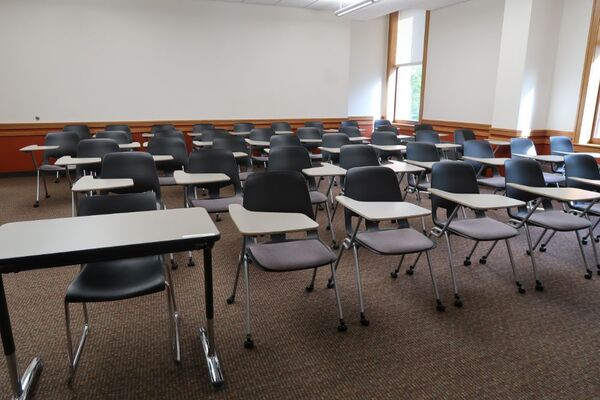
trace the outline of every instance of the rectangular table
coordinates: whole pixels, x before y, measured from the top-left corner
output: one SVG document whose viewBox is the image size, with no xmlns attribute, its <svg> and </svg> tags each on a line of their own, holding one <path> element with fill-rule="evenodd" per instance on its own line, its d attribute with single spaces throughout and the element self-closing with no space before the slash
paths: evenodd
<svg viewBox="0 0 600 400">
<path fill-rule="evenodd" d="M 30 270 L 113 260 L 134 256 L 139 257 L 191 250 L 203 250 L 204 256 L 205 305 L 206 309 L 207 327 L 199 330 L 211 381 L 215 385 L 223 385 L 223 377 L 214 342 L 214 316 L 212 262 L 212 248 L 221 235 L 204 208 L 189 208 L 91 216 L 30 221 L 10 223 L 0 226 L 0 242 L 4 244 L 0 249 L 0 329 L 13 398 L 21 400 L 33 396 L 34 386 L 42 370 L 42 361 L 36 356 L 20 379 L 14 340 L 2 275 Z M 56 232 L 68 232 L 68 240 L 61 234 Z"/>
<path fill-rule="evenodd" d="M 140 143 L 138 142 L 129 142 L 131 143 L 119 144 L 119 148 L 122 149 L 137 149 L 141 147 Z"/>
<path fill-rule="evenodd" d="M 378 150 L 385 151 L 406 151 L 406 146 L 404 145 L 376 145 L 371 143 L 370 146 Z"/>
<path fill-rule="evenodd" d="M 540 155 L 534 154 L 530 155 L 526 154 L 518 154 L 513 154 L 513 157 L 514 156 L 531 159 L 545 163 L 560 163 L 564 162 L 564 158 L 563 156 L 555 155 Z"/>
<path fill-rule="evenodd" d="M 72 194 L 71 198 L 72 202 L 72 216 L 76 216 L 77 212 L 78 202 L 77 197 L 78 193 L 81 193 L 97 191 L 102 191 L 125 188 L 135 186 L 132 178 L 117 178 L 105 179 L 95 178 L 91 175 L 87 175 L 82 177 L 74 183 L 71 189 Z"/>
<path fill-rule="evenodd" d="M 594 158 L 599 159 L 600 159 L 600 153 L 590 152 L 574 152 L 556 151 L 556 150 L 552 152 L 555 153 L 557 153 L 559 155 L 566 155 L 583 154 L 588 155 Z"/>
</svg>

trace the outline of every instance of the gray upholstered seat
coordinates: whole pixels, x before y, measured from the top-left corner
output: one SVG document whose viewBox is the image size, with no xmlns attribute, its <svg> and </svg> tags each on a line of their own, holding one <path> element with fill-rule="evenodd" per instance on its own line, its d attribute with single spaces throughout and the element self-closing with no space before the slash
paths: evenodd
<svg viewBox="0 0 600 400">
<path fill-rule="evenodd" d="M 172 176 L 159 176 L 159 182 L 160 186 L 173 186 L 177 185 L 177 184 L 174 177 Z"/>
<path fill-rule="evenodd" d="M 586 229 L 590 227 L 590 221 L 586 219 L 558 210 L 551 211 L 536 212 L 530 217 L 529 222 L 542 227 L 546 227 L 552 230 L 563 231 L 571 231 L 575 230 Z"/>
<path fill-rule="evenodd" d="M 295 240 L 271 243 L 251 244 L 246 248 L 253 261 L 260 267 L 267 270 L 276 271 L 288 271 L 310 269 L 332 263 L 336 258 L 335 254 L 324 244 L 319 239 L 309 239 L 305 240 Z"/>
<path fill-rule="evenodd" d="M 498 240 L 502 240 L 514 237 L 518 235 L 518 231 L 514 228 L 506 224 L 488 217 L 484 217 L 482 218 L 456 219 L 450 223 L 449 230 L 456 234 L 476 240 L 485 241 Z"/>
<path fill-rule="evenodd" d="M 491 187 L 498 189 L 504 189 L 506 185 L 505 184 L 505 178 L 502 176 L 492 176 L 494 177 L 478 178 L 477 180 L 478 184 L 479 184 Z"/>
<path fill-rule="evenodd" d="M 428 191 L 431 187 L 431 183 L 429 182 L 419 182 L 417 186 L 419 190 L 424 191 Z"/>
<path fill-rule="evenodd" d="M 543 172 L 544 181 L 548 184 L 555 184 L 564 182 L 565 179 L 563 175 L 554 173 Z"/>
<path fill-rule="evenodd" d="M 240 172 L 239 175 L 240 181 L 245 181 L 251 173 L 252 174 L 256 172 L 252 171 L 243 171 L 245 172 Z"/>
<path fill-rule="evenodd" d="M 309 192 L 310 197 L 311 201 L 311 204 L 318 204 L 323 203 L 327 201 L 327 199 L 326 195 L 319 191 L 315 190 Z"/>
<path fill-rule="evenodd" d="M 421 233 L 411 228 L 397 229 L 370 231 L 362 232 L 357 234 L 356 239 L 361 246 L 366 247 L 375 252 L 383 255 L 406 254 L 419 252 L 429 250 L 435 247 L 435 243 Z"/>
<path fill-rule="evenodd" d="M 206 209 L 210 213 L 228 212 L 229 205 L 234 204 L 243 204 L 243 196 L 231 196 L 229 197 L 209 199 L 195 199 L 191 201 L 192 205 L 195 207 L 201 207 Z"/>
</svg>

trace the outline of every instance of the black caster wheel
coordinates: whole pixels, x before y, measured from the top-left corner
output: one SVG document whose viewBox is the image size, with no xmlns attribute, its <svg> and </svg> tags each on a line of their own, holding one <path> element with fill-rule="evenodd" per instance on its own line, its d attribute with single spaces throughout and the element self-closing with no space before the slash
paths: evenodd
<svg viewBox="0 0 600 400">
<path fill-rule="evenodd" d="M 38 208 L 39 206 L 39 202 L 35 202 L 33 206 L 33 208 Z"/>
<path fill-rule="evenodd" d="M 55 184 L 59 183 L 59 179 L 55 179 L 54 182 Z"/>
<path fill-rule="evenodd" d="M 396 271 L 392 271 L 390 274 L 391 277 L 395 279 L 398 277 L 398 272 Z"/>
<path fill-rule="evenodd" d="M 235 298 L 236 297 L 232 296 L 228 298 L 227 297 L 226 303 L 230 305 L 235 303 Z"/>
<path fill-rule="evenodd" d="M 540 292 L 544 291 L 544 287 L 540 281 L 536 281 L 535 290 Z"/>
<path fill-rule="evenodd" d="M 314 287 L 315 286 L 312 285 L 308 286 L 305 288 L 306 292 L 313 292 L 314 288 Z"/>
<path fill-rule="evenodd" d="M 406 271 L 406 275 L 412 276 L 414 273 L 414 267 L 410 266 L 412 267 L 409 267 Z"/>
<path fill-rule="evenodd" d="M 436 307 L 436 311 L 440 312 L 444 312 L 446 308 L 442 303 L 440 300 L 435 301 L 437 302 Z"/>
<path fill-rule="evenodd" d="M 347 325 L 342 321 L 338 326 L 337 328 L 338 332 L 346 332 L 347 330 Z"/>
<path fill-rule="evenodd" d="M 215 219 L 216 222 L 221 222 L 222 220 L 220 216 L 217 216 Z"/>
<path fill-rule="evenodd" d="M 335 243 L 333 243 L 332 248 L 335 249 L 339 249 L 339 244 Z"/>
<path fill-rule="evenodd" d="M 460 298 L 456 298 L 454 301 L 454 306 L 458 308 L 459 308 L 463 307 L 463 303 L 461 299 Z"/>
<path fill-rule="evenodd" d="M 318 208 L 318 210 L 323 211 L 321 210 L 325 210 L 324 209 L 322 205 L 319 205 Z"/>
<path fill-rule="evenodd" d="M 176 261 L 175 260 L 171 260 L 171 266 L 172 270 L 176 270 L 178 269 L 178 265 Z"/>
<path fill-rule="evenodd" d="M 588 241 L 586 239 L 582 239 L 581 242 L 583 245 L 587 245 Z"/>
<path fill-rule="evenodd" d="M 521 294 L 525 294 L 526 292 L 526 290 L 522 287 L 518 287 L 518 293 Z"/>
<path fill-rule="evenodd" d="M 479 260 L 479 263 L 485 265 L 487 261 L 487 258 L 483 257 Z"/>
<path fill-rule="evenodd" d="M 546 248 L 544 245 L 541 245 L 539 251 L 542 252 L 546 252 L 547 249 Z"/>
<path fill-rule="evenodd" d="M 600 275 L 600 269 L 598 269 L 597 274 Z"/>
<path fill-rule="evenodd" d="M 531 252 L 528 250 L 526 250 L 526 254 L 529 256 L 531 256 Z"/>
<path fill-rule="evenodd" d="M 195 262 L 194 262 L 193 258 L 189 258 L 188 261 L 187 265 L 188 267 L 192 267 L 195 266 Z"/>
<path fill-rule="evenodd" d="M 244 348 L 248 349 L 252 349 L 254 346 L 254 344 L 251 338 L 249 336 L 245 339 L 244 344 Z"/>
<path fill-rule="evenodd" d="M 600 236 L 596 236 L 594 239 L 594 240 L 596 243 L 600 243 Z"/>
<path fill-rule="evenodd" d="M 326 230 L 330 231 L 331 229 L 331 227 L 330 226 L 326 226 Z"/>
<path fill-rule="evenodd" d="M 360 321 L 361 325 L 367 327 L 365 326 L 369 326 L 370 322 L 369 320 L 365 318 L 361 318 Z"/>
<path fill-rule="evenodd" d="M 44 198 L 48 198 L 52 197 L 48 194 L 44 196 L 46 197 Z"/>
<path fill-rule="evenodd" d="M 588 270 L 586 274 L 584 275 L 585 279 L 589 279 L 588 280 L 592 279 L 592 271 Z"/>
<path fill-rule="evenodd" d="M 465 261 L 463 263 L 464 266 L 469 266 L 471 265 L 471 261 L 469 259 L 465 259 Z"/>
<path fill-rule="evenodd" d="M 334 284 L 332 280 L 328 280 L 326 288 L 327 287 L 328 289 L 332 289 L 334 286 Z"/>
</svg>

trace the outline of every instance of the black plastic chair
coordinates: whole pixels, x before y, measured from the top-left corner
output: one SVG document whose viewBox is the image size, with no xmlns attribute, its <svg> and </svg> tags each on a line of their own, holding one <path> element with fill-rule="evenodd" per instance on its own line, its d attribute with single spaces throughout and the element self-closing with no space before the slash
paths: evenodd
<svg viewBox="0 0 600 400">
<path fill-rule="evenodd" d="M 161 138 L 178 139 L 182 141 L 185 141 L 185 137 L 183 133 L 183 132 L 176 130 L 159 130 L 154 134 L 154 138 Z"/>
<path fill-rule="evenodd" d="M 550 136 L 550 150 L 553 155 L 565 156 L 565 153 L 573 153 L 574 151 L 573 144 L 571 138 L 566 136 Z M 564 173 L 564 163 L 554 164 L 553 163 L 552 168 L 553 172 Z"/>
<path fill-rule="evenodd" d="M 98 157 L 101 158 L 106 154 L 118 152 L 120 151 L 117 141 L 110 139 L 93 138 L 95 139 L 85 139 L 80 141 L 77 148 L 77 158 L 94 158 Z M 94 164 L 92 165 L 78 166 L 76 170 L 77 172 L 77 177 L 81 177 L 87 173 L 94 175 L 101 175 L 101 164 Z"/>
<path fill-rule="evenodd" d="M 125 132 L 128 136 L 129 140 L 129 143 L 133 141 L 130 127 L 128 125 L 120 124 L 114 124 L 112 125 L 107 125 L 104 129 L 104 131 L 121 131 Z"/>
<path fill-rule="evenodd" d="M 422 142 L 436 144 L 442 143 L 437 132 L 429 130 L 420 130 L 415 132 L 415 142 Z"/>
<path fill-rule="evenodd" d="M 214 141 L 215 138 L 227 138 L 233 136 L 225 129 L 208 129 L 208 128 L 201 131 L 202 135 L 200 136 L 200 140 L 203 141 L 207 142 Z"/>
<path fill-rule="evenodd" d="M 74 132 L 78 134 L 79 140 L 83 140 L 92 138 L 91 137 L 90 128 L 86 125 L 67 125 L 63 127 L 63 132 Z"/>
<path fill-rule="evenodd" d="M 78 134 L 73 131 L 68 132 L 50 132 L 45 137 L 44 146 L 58 146 L 58 149 L 44 150 L 42 164 L 36 167 L 36 199 L 33 207 L 39 207 L 40 175 L 41 175 L 44 187 L 46 199 L 50 197 L 47 187 L 46 177 L 46 173 L 56 173 L 57 181 L 60 172 L 64 172 L 68 174 L 70 170 L 75 168 L 73 167 L 68 170 L 64 167 L 53 165 L 54 161 L 64 156 L 68 156 L 75 157 L 77 153 L 77 147 L 80 140 Z M 70 184 L 70 179 L 67 180 Z"/>
<path fill-rule="evenodd" d="M 243 346 L 251 349 L 254 345 L 251 328 L 250 317 L 249 262 L 266 272 L 287 272 L 314 269 L 325 266 L 330 264 L 334 281 L 336 277 L 332 264 L 336 257 L 328 246 L 319 239 L 317 229 L 306 232 L 306 239 L 298 239 L 296 234 L 291 238 L 287 238 L 285 233 L 272 235 L 269 241 L 258 242 L 252 237 L 244 237 L 244 242 L 234 286 L 234 294 L 229 298 L 228 303 L 233 303 L 237 286 L 240 268 L 243 264 L 246 302 L 246 338 Z M 243 207 L 249 211 L 262 212 L 301 213 L 314 220 L 309 193 L 305 178 L 297 171 L 278 171 L 251 175 L 247 181 L 245 189 Z M 338 331 L 343 331 L 347 329 L 343 316 L 337 282 L 335 288 L 339 321 Z"/>
<path fill-rule="evenodd" d="M 206 130 L 211 130 L 215 129 L 215 128 L 214 124 L 210 123 L 200 123 L 192 126 L 192 132 L 195 133 L 201 133 L 205 131 Z"/>
<path fill-rule="evenodd" d="M 99 131 L 101 132 L 97 132 L 95 138 L 102 139 L 110 139 L 114 141 L 118 144 L 126 144 L 130 143 L 130 138 L 125 131 Z"/>
<path fill-rule="evenodd" d="M 276 132 L 282 131 L 280 132 L 288 131 L 292 131 L 292 129 L 291 125 L 287 122 L 274 122 L 271 124 L 271 128 Z"/>
<path fill-rule="evenodd" d="M 518 278 L 509 239 L 518 236 L 518 231 L 514 227 L 489 217 L 481 210 L 474 210 L 474 217 L 467 217 L 465 212 L 462 219 L 458 212 L 462 207 L 455 203 L 432 194 L 431 201 L 433 222 L 437 230 L 431 230 L 437 237 L 444 235 L 447 247 L 449 264 L 454 290 L 455 306 L 460 308 L 463 304 L 459 295 L 453 267 L 452 249 L 450 243 L 449 234 L 475 241 L 475 244 L 463 264 L 467 266 L 471 264 L 470 260 L 475 250 L 480 242 L 494 242 L 492 247 L 486 255 L 486 259 L 497 242 L 501 240 L 505 242 L 512 270 L 513 278 L 519 293 L 524 294 L 525 290 Z M 479 189 L 475 174 L 471 166 L 461 161 L 444 161 L 433 165 L 431 188 L 437 189 L 452 193 L 469 194 L 479 194 Z M 443 215 L 438 214 L 443 210 Z"/>
<path fill-rule="evenodd" d="M 298 137 L 294 135 L 273 135 L 270 139 L 270 149 L 273 150 L 274 148 L 287 147 L 303 147 Z"/>
<path fill-rule="evenodd" d="M 414 127 L 414 129 L 415 133 L 419 131 L 425 130 L 428 131 L 432 131 L 434 130 L 432 125 L 430 124 L 416 124 Z"/>
<path fill-rule="evenodd" d="M 297 129 L 296 136 L 300 139 L 320 140 L 322 143 L 323 133 L 322 129 L 315 127 L 302 127 Z M 317 148 L 322 145 L 319 143 L 303 143 L 303 146 L 310 150 Z M 319 154 L 311 154 L 311 158 L 319 158 L 315 156 L 320 156 L 321 159 L 323 157 Z"/>
<path fill-rule="evenodd" d="M 251 140 L 263 142 L 270 142 L 270 138 L 275 135 L 275 131 L 271 128 L 253 128 L 249 136 L 250 141 Z M 259 155 L 251 155 L 253 161 L 255 161 L 265 164 L 265 168 L 268 161 L 268 157 L 262 150 L 265 146 L 263 147 L 259 146 L 260 151 Z"/>
<path fill-rule="evenodd" d="M 324 134 L 322 138 L 322 146 L 328 148 L 340 148 L 343 146 L 351 144 L 349 137 L 345 134 L 339 133 L 334 133 L 332 134 Z M 324 161 L 331 162 L 335 164 L 339 164 L 339 154 L 322 151 Z"/>
<path fill-rule="evenodd" d="M 397 136 L 394 132 L 386 131 L 374 131 L 371 137 L 371 144 L 383 146 L 388 145 L 400 145 L 401 141 L 397 137 Z M 390 157 L 394 157 L 398 160 L 402 161 L 403 159 L 402 151 L 395 151 L 383 150 L 375 149 L 378 156 L 382 161 L 387 161 Z"/>
<path fill-rule="evenodd" d="M 344 120 L 346 121 L 341 121 L 340 126 L 340 128 L 349 127 L 354 127 L 359 128 L 359 124 L 357 121 L 353 120 Z"/>
<path fill-rule="evenodd" d="M 505 189 L 505 179 L 501 176 L 497 167 L 490 167 L 474 161 L 469 160 L 465 160 L 465 162 L 471 165 L 476 173 L 477 181 L 480 185 L 488 186 L 494 189 L 494 193 Z M 464 143 L 464 155 L 467 156 L 481 158 L 494 158 L 494 152 L 489 142 L 482 140 L 470 140 L 465 142 Z M 489 177 L 485 176 L 486 170 L 492 170 L 493 176 Z"/>
<path fill-rule="evenodd" d="M 591 279 L 592 273 L 588 266 L 581 240 L 579 230 L 588 230 L 591 236 L 592 228 L 589 220 L 566 212 L 562 210 L 555 210 L 551 200 L 547 198 L 541 198 L 533 194 L 514 188 L 507 184 L 506 195 L 512 198 L 518 199 L 527 203 L 536 202 L 529 207 L 521 207 L 515 212 L 509 209 L 509 216 L 525 228 L 529 250 L 528 252 L 531 258 L 534 276 L 536 283 L 536 290 L 543 291 L 543 286 L 538 277 L 534 253 L 535 249 L 548 231 L 575 232 L 582 257 L 584 262 L 585 274 L 585 279 Z M 546 187 L 542 169 L 538 162 L 530 159 L 521 159 L 517 158 L 509 160 L 505 163 L 506 177 L 506 182 L 535 187 Z M 534 246 L 531 238 L 530 225 L 544 229 L 542 233 Z M 595 242 L 592 242 L 596 263 L 598 265 L 598 260 Z M 541 204 L 544 210 L 537 210 Z"/>
<path fill-rule="evenodd" d="M 346 234 L 345 244 L 339 252 L 334 268 L 337 269 L 345 249 L 351 247 L 354 254 L 355 268 L 360 308 L 360 323 L 366 327 L 370 322 L 366 319 L 360 272 L 358 249 L 364 248 L 373 253 L 380 255 L 401 256 L 399 270 L 406 255 L 425 252 L 432 280 L 437 310 L 442 312 L 445 308 L 440 299 L 428 252 L 435 247 L 435 243 L 418 231 L 410 227 L 407 219 L 392 221 L 395 226 L 382 228 L 379 221 L 370 221 L 358 216 L 348 209 L 344 210 Z M 391 169 L 377 166 L 366 166 L 364 167 L 356 167 L 348 171 L 346 177 L 344 196 L 361 202 L 402 202 L 402 196 L 395 173 Z M 365 230 L 359 231 L 364 219 Z M 397 278 L 397 271 L 391 275 Z M 353 225 L 353 218 L 358 219 Z"/>
<path fill-rule="evenodd" d="M 391 132 L 397 135 L 399 134 L 398 130 L 395 126 L 391 125 L 381 125 L 374 130 L 377 132 Z"/>
<path fill-rule="evenodd" d="M 527 138 L 512 138 L 510 142 L 511 153 L 512 157 L 518 157 L 518 155 L 537 155 L 537 151 L 534 144 L 532 140 Z M 543 172 L 543 176 L 546 183 L 546 185 L 553 185 L 558 186 L 564 181 L 564 177 L 562 174 L 554 173 Z"/>
<path fill-rule="evenodd" d="M 156 124 L 151 126 L 151 132 L 152 134 L 156 134 L 156 132 L 166 130 L 176 130 L 176 127 L 172 124 Z"/>
<path fill-rule="evenodd" d="M 362 144 L 363 145 L 342 146 L 340 152 L 340 159 L 339 166 L 347 170 L 358 167 L 369 166 L 379 166 L 379 160 L 374 148 L 368 145 Z"/>
<path fill-rule="evenodd" d="M 169 329 L 170 342 L 174 353 L 174 359 L 178 364 L 181 359 L 181 354 L 179 338 L 180 332 L 180 324 L 179 313 L 176 303 L 169 269 L 164 266 L 163 256 L 147 256 L 108 261 L 83 264 L 80 272 L 67 288 L 64 301 L 69 367 L 69 383 L 73 380 L 89 331 L 89 321 L 86 303 L 92 303 L 117 301 L 139 297 L 161 292 L 166 290 L 169 324 L 173 324 Z M 92 196 L 81 198 L 79 204 L 79 215 L 83 216 L 155 210 L 156 198 L 152 192 L 105 196 Z M 81 337 L 75 350 L 73 344 L 71 330 L 70 303 L 81 303 L 83 307 L 84 323 Z"/>
<path fill-rule="evenodd" d="M 462 146 L 456 150 L 461 154 L 464 154 L 464 143 L 467 141 L 476 140 L 476 137 L 474 132 L 470 129 L 456 129 L 454 132 L 454 140 L 455 144 L 459 144 Z"/>
<path fill-rule="evenodd" d="M 177 137 L 168 137 L 154 136 L 148 143 L 147 152 L 152 155 L 170 155 L 174 158 L 171 160 L 156 162 L 156 170 L 163 172 L 163 176 L 159 176 L 159 184 L 162 186 L 173 186 L 177 185 L 173 176 L 174 171 L 187 169 L 188 161 L 188 154 L 185 142 Z"/>
<path fill-rule="evenodd" d="M 304 127 L 312 128 L 316 128 L 323 132 L 324 128 L 324 124 L 322 122 L 314 121 L 308 121 L 304 122 Z"/>
<path fill-rule="evenodd" d="M 214 139 L 213 142 L 212 148 L 226 150 L 233 152 L 242 152 L 249 155 L 246 157 L 240 157 L 236 158 L 236 162 L 239 167 L 245 166 L 245 171 L 239 171 L 239 178 L 243 183 L 247 178 L 247 176 L 254 172 L 249 151 L 243 138 L 242 137 L 230 135 L 229 137 L 219 137 Z"/>
<path fill-rule="evenodd" d="M 600 172 L 595 158 L 587 154 L 573 154 L 565 156 L 565 177 L 567 186 L 592 191 L 599 191 L 598 187 L 573 180 L 574 177 L 595 180 L 600 180 Z M 573 202 L 568 205 L 573 209 L 582 212 L 588 207 L 588 203 L 582 202 Z M 589 215 L 600 217 L 600 205 L 596 204 L 588 211 Z M 592 231 L 594 231 L 600 222 L 600 218 L 592 225 Z M 586 235 L 582 240 L 582 244 L 586 245 L 589 235 Z M 593 240 L 597 243 L 600 241 L 600 237 L 596 236 Z M 545 244 L 540 247 L 540 250 L 548 244 L 548 239 Z"/>
<path fill-rule="evenodd" d="M 233 131 L 238 132 L 249 132 L 256 127 L 255 126 L 253 123 L 244 122 L 240 122 L 242 123 L 235 123 L 233 127 Z"/>
<path fill-rule="evenodd" d="M 408 142 L 407 144 L 406 159 L 411 160 L 425 162 L 439 162 L 440 158 L 439 153 L 434 144 L 426 142 Z M 420 191 L 428 192 L 430 185 L 430 183 L 427 178 L 427 174 L 431 173 L 431 169 L 425 168 L 425 171 L 417 175 L 412 174 L 408 176 L 408 190 L 416 193 L 418 201 L 420 201 Z"/>
<path fill-rule="evenodd" d="M 391 123 L 389 120 L 385 119 L 379 119 L 374 121 L 374 129 L 377 130 L 378 130 L 379 127 L 388 126 L 388 127 L 393 125 Z"/>
<path fill-rule="evenodd" d="M 362 135 L 358 127 L 348 126 L 344 127 L 342 127 L 338 130 L 340 134 L 344 134 L 350 138 L 361 137 L 362 137 Z M 352 143 L 363 143 L 363 141 L 356 141 Z"/>
</svg>

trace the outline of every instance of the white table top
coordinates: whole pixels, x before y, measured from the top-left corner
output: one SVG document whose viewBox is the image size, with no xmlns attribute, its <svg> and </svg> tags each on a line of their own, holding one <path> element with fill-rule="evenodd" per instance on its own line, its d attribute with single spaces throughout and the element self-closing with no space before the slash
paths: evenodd
<svg viewBox="0 0 600 400">
<path fill-rule="evenodd" d="M 409 139 L 414 137 L 415 136 L 411 135 L 398 134 L 396 137 L 399 139 Z"/>
<path fill-rule="evenodd" d="M 349 137 L 350 142 L 364 141 L 368 141 L 371 139 L 368 137 L 358 136 L 360 137 Z"/>
<path fill-rule="evenodd" d="M 55 161 L 55 165 L 59 166 L 80 165 L 100 164 L 103 160 L 99 157 L 79 157 L 63 156 Z"/>
<path fill-rule="evenodd" d="M 94 178 L 90 175 L 87 175 L 82 177 L 74 183 L 71 189 L 74 192 L 81 192 L 98 191 L 133 187 L 134 185 L 133 179 L 129 178 L 106 179 Z"/>
<path fill-rule="evenodd" d="M 197 137 L 202 136 L 203 132 L 188 132 L 187 135 L 191 137 Z"/>
<path fill-rule="evenodd" d="M 596 180 L 583 178 L 577 177 L 570 177 L 569 180 L 572 180 L 594 186 L 600 187 L 600 180 Z"/>
<path fill-rule="evenodd" d="M 322 143 L 322 139 L 301 139 L 299 140 L 303 143 Z"/>
<path fill-rule="evenodd" d="M 432 194 L 452 202 L 471 209 L 480 210 L 485 210 L 500 209 L 525 206 L 525 202 L 504 196 L 493 194 L 474 194 L 452 193 L 430 187 L 429 192 Z"/>
<path fill-rule="evenodd" d="M 509 141 L 493 139 L 484 139 L 487 141 L 492 145 L 497 146 L 509 146 L 510 144 L 510 142 Z"/>
<path fill-rule="evenodd" d="M 524 158 L 528 158 L 539 161 L 543 162 L 552 163 L 559 163 L 564 162 L 564 158 L 563 156 L 553 155 L 535 155 L 517 154 L 513 154 L 513 156 L 523 157 Z"/>
<path fill-rule="evenodd" d="M 314 177 L 325 176 L 345 176 L 346 170 L 345 169 L 330 163 L 321 163 L 321 167 L 316 167 L 304 169 L 302 171 L 305 175 Z"/>
<path fill-rule="evenodd" d="M 324 129 L 323 132 L 326 133 L 339 133 L 339 130 L 334 128 L 329 128 L 331 129 Z"/>
<path fill-rule="evenodd" d="M 281 130 L 283 131 L 275 131 L 275 134 L 279 134 L 284 135 L 289 134 L 293 134 L 293 131 Z"/>
<path fill-rule="evenodd" d="M 425 169 L 419 166 L 409 164 L 405 162 L 390 160 L 390 162 L 388 163 L 381 164 L 382 167 L 386 167 L 391 169 L 397 173 L 415 173 L 424 171 Z"/>
<path fill-rule="evenodd" d="M 247 236 L 256 236 L 266 234 L 277 234 L 313 230 L 318 228 L 318 223 L 303 214 L 295 213 L 261 212 L 255 212 L 247 210 L 241 205 L 237 204 L 233 204 L 229 206 L 229 213 L 231 218 L 242 235 Z"/>
<path fill-rule="evenodd" d="M 142 133 L 142 137 L 150 138 L 155 136 L 154 135 L 153 133 L 152 133 Z"/>
<path fill-rule="evenodd" d="M 197 141 L 196 140 L 192 141 L 192 143 L 194 146 L 203 147 L 208 147 L 212 146 L 213 142 L 211 141 Z"/>
<path fill-rule="evenodd" d="M 507 187 L 511 187 L 517 189 L 539 196 L 563 202 L 578 201 L 588 201 L 595 200 L 600 198 L 600 193 L 598 192 L 589 191 L 576 188 L 562 187 L 534 187 L 512 183 L 506 183 Z"/>
<path fill-rule="evenodd" d="M 172 155 L 154 155 L 152 156 L 155 162 L 168 161 L 170 161 L 174 159 Z"/>
<path fill-rule="evenodd" d="M 559 151 L 555 151 L 553 152 L 562 155 L 584 154 L 598 159 L 599 157 L 600 159 L 600 153 L 590 152 L 569 152 Z"/>
<path fill-rule="evenodd" d="M 481 164 L 492 166 L 503 166 L 506 161 L 511 159 L 509 158 L 485 158 L 466 156 L 461 157 L 465 160 L 468 160 L 477 162 Z"/>
<path fill-rule="evenodd" d="M 234 136 L 249 136 L 251 132 L 249 131 L 230 131 L 229 133 Z"/>
<path fill-rule="evenodd" d="M 37 151 L 52 150 L 57 149 L 60 147 L 58 146 L 48 146 L 40 145 L 32 144 L 34 145 L 29 145 L 22 148 L 18 151 L 25 152 L 32 152 Z"/>
<path fill-rule="evenodd" d="M 453 149 L 461 147 L 461 145 L 453 143 L 437 143 L 435 144 L 436 148 L 444 150 L 451 149 Z"/>
<path fill-rule="evenodd" d="M 424 208 L 408 202 L 368 202 L 358 201 L 345 196 L 337 196 L 336 199 L 341 205 L 362 217 L 371 221 L 379 221 L 395 219 L 403 219 L 427 216 L 431 214 L 430 210 Z"/>
<path fill-rule="evenodd" d="M 249 157 L 249 155 L 248 153 L 239 151 L 240 152 L 233 152 L 234 158 L 238 159 L 239 158 Z"/>
<path fill-rule="evenodd" d="M 424 168 L 424 169 L 429 170 L 430 170 L 434 167 L 432 166 L 439 161 L 430 161 L 426 162 L 424 161 L 420 161 L 405 159 L 405 162 L 409 164 Z"/>
<path fill-rule="evenodd" d="M 196 185 L 213 183 L 224 182 L 230 181 L 230 179 L 226 174 L 220 173 L 188 173 L 181 170 L 176 170 L 173 174 L 176 184 L 181 185 Z"/>
<path fill-rule="evenodd" d="M 317 147 L 322 151 L 334 154 L 340 154 L 341 148 L 337 148 L 325 147 L 319 146 L 321 147 Z"/>
<path fill-rule="evenodd" d="M 138 142 L 130 142 L 132 143 L 123 144 L 119 144 L 119 148 L 122 149 L 136 149 L 141 147 L 140 143 Z"/>
<path fill-rule="evenodd" d="M 370 146 L 376 149 L 384 151 L 405 151 L 407 146 L 403 145 L 376 145 L 371 143 Z"/>
<path fill-rule="evenodd" d="M 252 146 L 263 147 L 268 147 L 270 144 L 270 142 L 266 141 L 258 141 L 247 138 L 246 137 L 245 142 Z"/>
<path fill-rule="evenodd" d="M 79 263 L 90 258 L 90 254 L 101 254 L 107 259 L 111 258 L 109 254 L 114 248 L 123 251 L 131 248 L 132 256 L 137 256 L 143 247 L 145 255 L 151 254 L 155 248 L 158 255 L 180 247 L 197 243 L 199 237 L 208 240 L 218 240 L 220 233 L 204 208 L 177 208 L 177 209 L 111 214 L 18 222 L 5 224 L 0 227 L 0 240 L 3 245 L 0 251 L 0 265 L 4 265 L 4 270 L 21 270 L 63 265 L 76 258 Z"/>
</svg>

